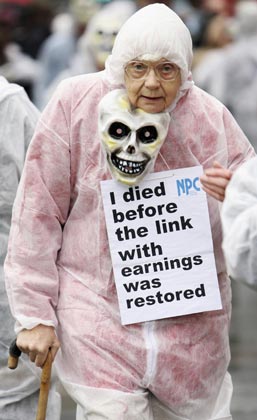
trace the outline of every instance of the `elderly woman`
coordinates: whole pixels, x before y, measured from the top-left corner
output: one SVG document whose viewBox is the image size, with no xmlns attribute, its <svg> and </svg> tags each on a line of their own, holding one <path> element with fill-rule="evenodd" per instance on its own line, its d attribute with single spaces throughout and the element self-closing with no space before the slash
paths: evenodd
<svg viewBox="0 0 257 420">
<path fill-rule="evenodd" d="M 222 104 L 195 86 L 191 77 L 192 43 L 188 29 L 174 12 L 164 5 L 154 4 L 141 9 L 125 22 L 116 39 L 112 53 L 103 72 L 79 76 L 63 81 L 43 113 L 30 148 L 14 209 L 11 235 L 5 269 L 8 294 L 13 313 L 17 321 L 18 345 L 39 366 L 43 366 L 49 346 L 54 358 L 61 344 L 55 363 L 66 390 L 78 404 L 77 419 L 144 420 L 156 419 L 185 420 L 231 420 L 230 405 L 232 386 L 227 369 L 230 357 L 229 342 L 229 327 L 231 304 L 231 292 L 221 248 L 221 228 L 218 202 L 223 200 L 226 187 L 235 168 L 254 155 L 253 149 L 228 111 Z M 113 171 L 117 179 L 129 184 L 130 176 L 117 163 L 118 157 L 108 161 L 108 154 L 101 144 L 98 125 L 100 103 L 117 88 L 125 90 L 132 113 L 164 117 L 164 125 L 169 119 L 162 146 L 153 158 L 155 172 L 202 165 L 205 171 L 201 179 L 204 188 L 207 193 L 218 279 L 223 306 L 222 310 L 206 312 L 127 325 L 121 325 L 100 191 L 100 180 L 110 179 Z M 130 144 L 124 153 L 132 156 L 137 152 L 135 144 Z M 149 130 L 142 141 L 144 148 L 152 134 Z M 123 134 L 120 126 L 116 131 L 117 138 Z"/>
</svg>

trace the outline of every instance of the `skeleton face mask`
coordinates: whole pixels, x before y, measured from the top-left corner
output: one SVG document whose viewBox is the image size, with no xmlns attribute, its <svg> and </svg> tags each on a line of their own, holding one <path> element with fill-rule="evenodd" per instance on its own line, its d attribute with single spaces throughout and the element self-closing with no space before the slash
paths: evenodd
<svg viewBox="0 0 257 420">
<path fill-rule="evenodd" d="M 103 70 L 105 66 L 105 62 L 107 58 L 111 53 L 116 36 L 122 25 L 135 11 L 135 7 L 131 1 L 118 0 L 118 1 L 108 3 L 90 20 L 85 33 L 85 37 L 87 40 L 87 44 L 91 52 L 99 70 Z"/>
<path fill-rule="evenodd" d="M 96 62 L 98 69 L 103 70 L 105 62 L 109 54 L 111 53 L 116 36 L 119 30 L 121 25 L 120 21 L 114 19 L 116 18 L 108 19 L 99 17 L 98 20 L 96 20 L 94 29 L 90 35 L 89 40 L 90 47 Z"/>
<path fill-rule="evenodd" d="M 159 150 L 165 139 L 167 134 L 170 120 L 169 114 L 165 112 L 156 114 L 149 114 L 140 109 L 132 109 L 125 90 L 121 89 L 117 89 L 110 92 L 102 99 L 99 105 L 99 130 L 103 147 L 106 155 L 109 168 L 113 177 L 124 184 L 131 185 L 138 184 L 153 166 Z"/>
</svg>

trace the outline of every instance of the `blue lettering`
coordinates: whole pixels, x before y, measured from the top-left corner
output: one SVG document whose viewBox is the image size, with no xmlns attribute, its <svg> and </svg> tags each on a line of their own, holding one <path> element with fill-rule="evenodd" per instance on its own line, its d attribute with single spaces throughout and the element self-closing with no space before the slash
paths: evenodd
<svg viewBox="0 0 257 420">
<path fill-rule="evenodd" d="M 193 180 L 193 186 L 196 191 L 200 191 L 201 190 L 199 186 L 196 185 L 196 184 L 200 179 L 201 178 L 197 177 Z"/>
<path fill-rule="evenodd" d="M 178 196 L 182 195 L 181 194 L 181 190 L 183 194 L 185 193 L 185 189 L 184 180 L 182 179 L 183 180 L 178 180 L 176 181 L 177 185 Z"/>
<path fill-rule="evenodd" d="M 189 191 L 192 187 L 193 184 L 192 183 L 191 179 L 187 178 L 185 179 L 186 191 L 186 195 L 188 195 Z"/>
<path fill-rule="evenodd" d="M 198 183 L 200 181 L 199 177 L 195 177 L 193 180 L 189 178 L 185 178 L 180 180 L 176 180 L 178 196 L 179 196 L 182 194 L 186 194 L 186 195 L 190 194 L 190 190 L 194 189 L 196 191 L 200 191 L 201 189 Z"/>
</svg>

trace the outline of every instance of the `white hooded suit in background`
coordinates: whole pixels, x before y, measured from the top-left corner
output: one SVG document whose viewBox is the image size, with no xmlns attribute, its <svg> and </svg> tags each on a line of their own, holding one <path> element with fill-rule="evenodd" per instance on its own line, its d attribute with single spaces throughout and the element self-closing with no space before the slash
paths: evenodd
<svg viewBox="0 0 257 420">
<path fill-rule="evenodd" d="M 71 78 L 62 82 L 43 113 L 27 156 L 27 160 L 15 204 L 8 255 L 6 261 L 6 281 L 11 307 L 17 322 L 16 331 L 33 328 L 41 324 L 54 327 L 62 346 L 55 362 L 60 377 L 67 391 L 78 404 L 77 419 L 141 420 L 231 420 L 230 405 L 232 386 L 227 370 L 230 359 L 229 330 L 231 303 L 231 290 L 221 246 L 221 226 L 218 201 L 208 196 L 209 209 L 216 263 L 223 310 L 214 311 L 123 326 L 121 325 L 100 191 L 100 181 L 111 177 L 101 145 L 98 130 L 98 105 L 103 96 L 112 90 L 124 86 L 124 66 L 130 61 L 143 55 L 157 60 L 163 57 L 179 66 L 181 75 L 181 86 L 175 99 L 169 108 L 170 124 L 167 136 L 156 159 L 154 171 L 160 172 L 172 169 L 202 165 L 204 169 L 211 167 L 214 160 L 218 160 L 224 167 L 234 170 L 243 162 L 254 155 L 253 149 L 228 110 L 218 101 L 195 86 L 191 79 L 192 42 L 188 29 L 172 10 L 163 5 L 155 4 L 141 9 L 125 22 L 116 38 L 112 54 L 107 61 L 105 71 Z"/>
<path fill-rule="evenodd" d="M 17 370 L 11 371 L 7 366 L 9 346 L 14 338 L 14 320 L 11 314 L 5 289 L 3 266 L 4 260 L 6 255 L 13 203 L 21 175 L 27 149 L 35 129 L 40 113 L 29 99 L 23 88 L 19 85 L 8 83 L 4 77 L 0 77 L 0 317 L 1 321 L 0 340 L 0 420 L 7 420 L 17 419 L 22 420 L 35 420 L 36 414 L 41 371 L 31 363 L 26 355 L 21 355 Z M 48 420 L 59 420 L 61 414 L 60 395 L 54 392 L 54 387 L 50 390 L 49 401 L 49 409 Z"/>
<path fill-rule="evenodd" d="M 231 28 L 235 34 L 235 38 L 232 43 L 215 53 L 211 53 L 194 69 L 194 79 L 198 86 L 202 88 L 219 99 L 219 100 L 226 105 L 253 146 L 257 151 L 257 50 L 256 46 L 257 42 L 257 2 L 253 0 L 242 1 L 242 0 L 237 2 L 234 23 L 230 22 Z"/>
<path fill-rule="evenodd" d="M 70 55 L 69 61 L 69 65 L 55 77 L 47 87 L 42 95 L 42 102 L 39 109 L 42 109 L 46 105 L 60 82 L 66 78 L 82 74 L 95 72 L 103 69 L 105 65 L 105 60 L 111 52 L 115 38 L 122 24 L 132 15 L 135 10 L 135 4 L 129 0 L 116 0 L 105 5 L 90 18 L 84 32 L 77 41 L 76 48 L 73 55 Z"/>
<path fill-rule="evenodd" d="M 229 273 L 233 279 L 243 282 L 257 289 L 257 215 L 256 211 L 257 207 L 257 158 L 255 157 L 243 165 L 236 171 L 226 192 L 226 197 L 223 205 L 221 214 L 222 218 L 224 235 L 223 246 Z"/>
</svg>

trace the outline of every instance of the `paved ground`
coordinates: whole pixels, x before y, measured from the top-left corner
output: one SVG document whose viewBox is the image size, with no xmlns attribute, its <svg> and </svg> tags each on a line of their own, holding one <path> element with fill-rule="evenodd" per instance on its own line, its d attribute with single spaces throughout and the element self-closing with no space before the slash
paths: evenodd
<svg viewBox="0 0 257 420">
<path fill-rule="evenodd" d="M 231 329 L 231 347 L 232 357 L 230 371 L 232 375 L 234 386 L 234 394 L 232 402 L 232 408 L 233 420 L 257 420 L 257 293 L 244 285 L 233 283 L 233 309 Z M 63 403 L 63 411 L 62 420 L 75 420 L 75 404 L 66 396 L 64 396 Z"/>
</svg>

